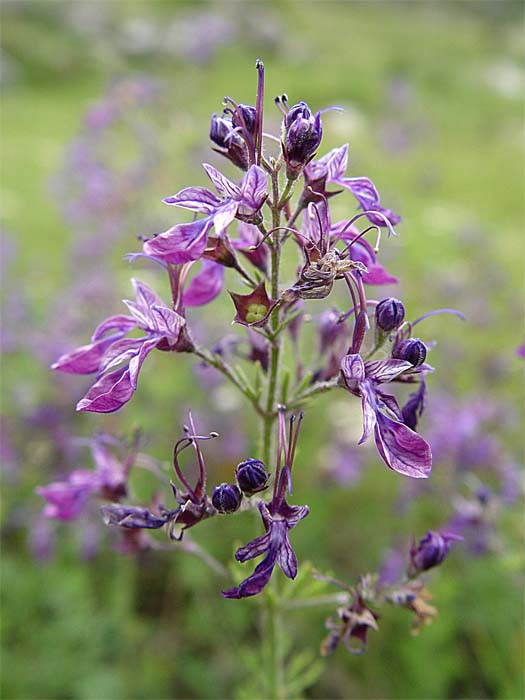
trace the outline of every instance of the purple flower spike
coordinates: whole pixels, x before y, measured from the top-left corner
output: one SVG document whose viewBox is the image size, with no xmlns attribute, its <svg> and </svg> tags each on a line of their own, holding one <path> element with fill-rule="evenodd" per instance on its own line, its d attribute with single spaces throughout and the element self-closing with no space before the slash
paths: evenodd
<svg viewBox="0 0 525 700">
<path fill-rule="evenodd" d="M 363 416 L 363 433 L 359 443 L 366 441 L 373 431 L 379 453 L 388 467 L 397 472 L 413 478 L 427 478 L 431 470 L 432 460 L 430 447 L 423 438 L 404 424 L 402 414 L 395 397 L 384 393 L 377 388 L 379 384 L 393 381 L 412 369 L 411 363 L 402 360 L 392 359 L 370 361 L 365 363 L 357 353 L 344 356 L 341 365 L 342 383 L 352 394 L 361 397 Z M 384 411 L 388 411 L 394 418 L 388 417 Z"/>
<path fill-rule="evenodd" d="M 114 412 L 130 400 L 137 386 L 138 376 L 143 363 L 150 352 L 156 348 L 169 351 L 188 351 L 193 347 L 186 329 L 186 322 L 183 316 L 165 306 L 159 297 L 146 285 L 137 280 L 132 280 L 136 295 L 136 301 L 125 301 L 131 316 L 115 316 L 108 319 L 97 328 L 93 336 L 93 343 L 62 356 L 53 366 L 54 369 L 79 374 L 98 372 L 98 378 L 86 395 L 77 405 L 77 410 L 104 413 Z M 140 338 L 123 338 L 132 329 L 140 329 L 146 333 Z M 109 337 L 103 337 L 109 331 L 114 331 Z"/>
<path fill-rule="evenodd" d="M 451 543 L 457 541 L 463 541 L 463 537 L 454 534 L 429 531 L 419 542 L 417 546 L 414 541 L 410 551 L 410 567 L 409 571 L 410 575 L 415 575 L 441 564 L 448 554 L 450 550 Z"/>
<path fill-rule="evenodd" d="M 278 565 L 286 576 L 291 579 L 296 578 L 298 567 L 297 558 L 289 541 L 288 532 L 296 526 L 298 522 L 306 517 L 309 512 L 308 506 L 290 506 L 285 499 L 286 490 L 291 491 L 291 473 L 302 415 L 300 417 L 294 435 L 293 428 L 295 416 L 290 418 L 290 433 L 291 439 L 288 444 L 284 412 L 279 412 L 279 434 L 277 467 L 272 501 L 268 504 L 263 502 L 258 504 L 266 533 L 238 549 L 235 555 L 236 561 L 243 562 L 264 555 L 264 559 L 258 564 L 253 573 L 237 587 L 222 592 L 223 597 L 238 599 L 252 596 L 261 592 L 269 581 L 272 575 L 274 567 Z M 284 452 L 284 464 L 281 465 Z"/>
</svg>

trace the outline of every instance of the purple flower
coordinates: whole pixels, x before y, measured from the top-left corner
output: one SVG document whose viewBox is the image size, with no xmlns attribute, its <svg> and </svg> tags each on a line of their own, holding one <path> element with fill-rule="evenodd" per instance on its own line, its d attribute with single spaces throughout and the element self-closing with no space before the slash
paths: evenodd
<svg viewBox="0 0 525 700">
<path fill-rule="evenodd" d="M 253 596 L 261 592 L 271 578 L 275 565 L 278 565 L 286 576 L 291 579 L 296 578 L 298 567 L 297 558 L 289 542 L 288 532 L 310 513 L 308 506 L 290 506 L 287 502 L 285 496 L 287 488 L 291 492 L 291 471 L 302 417 L 301 413 L 294 435 L 293 431 L 294 415 L 290 420 L 290 443 L 287 442 L 286 428 L 284 413 L 279 411 L 279 432 L 277 465 L 272 502 L 267 503 L 261 501 L 258 505 L 266 532 L 237 550 L 235 557 L 240 563 L 264 555 L 264 559 L 259 563 L 252 574 L 237 587 L 222 592 L 223 597 L 236 599 Z M 281 463 L 284 452 L 284 464 Z"/>
<path fill-rule="evenodd" d="M 363 414 L 363 433 L 359 445 L 368 439 L 373 431 L 378 451 L 388 467 L 402 474 L 415 478 L 428 478 L 432 465 L 431 449 L 425 440 L 402 422 L 403 418 L 395 397 L 379 390 L 378 385 L 392 381 L 413 368 L 410 362 L 395 359 L 379 360 L 364 362 L 359 354 L 349 354 L 344 357 L 341 364 L 342 383 L 353 394 L 361 397 Z M 388 411 L 394 418 L 387 416 L 384 411 Z"/>
<path fill-rule="evenodd" d="M 439 565 L 447 556 L 450 550 L 451 543 L 455 541 L 462 541 L 464 538 L 458 535 L 429 531 L 419 542 L 417 546 L 414 541 L 411 547 L 410 554 L 410 574 L 414 575 Z"/>
<path fill-rule="evenodd" d="M 340 147 L 332 150 L 320 159 L 309 164 L 305 170 L 306 183 L 314 186 L 314 190 L 319 191 L 319 184 L 324 191 L 324 185 L 331 183 L 347 188 L 355 197 L 371 223 L 377 226 L 387 227 L 391 233 L 395 225 L 400 222 L 401 218 L 390 210 L 383 207 L 380 203 L 380 197 L 371 179 L 364 177 L 349 178 L 345 176 L 348 158 L 348 143 Z"/>
<path fill-rule="evenodd" d="M 155 348 L 168 351 L 190 351 L 192 345 L 186 330 L 186 322 L 183 316 L 165 306 L 159 297 L 146 285 L 137 280 L 132 280 L 136 295 L 136 301 L 125 301 L 131 316 L 122 315 L 110 317 L 97 327 L 92 337 L 92 342 L 60 357 L 57 362 L 52 365 L 53 369 L 76 374 L 88 374 L 97 372 L 97 379 L 84 398 L 78 402 L 77 409 L 102 413 L 112 412 L 119 409 L 130 400 L 137 386 L 138 376 L 143 363 L 150 352 Z M 128 332 L 136 329 L 143 330 L 146 334 L 138 338 L 125 338 Z"/>
<path fill-rule="evenodd" d="M 205 218 L 189 223 L 179 224 L 145 242 L 143 251 L 149 255 L 171 263 L 178 264 L 201 258 L 206 247 L 209 231 L 213 225 L 218 236 L 225 236 L 227 228 L 235 218 L 251 223 L 260 221 L 260 210 L 268 195 L 268 186 L 266 173 L 258 166 L 254 165 L 250 167 L 238 186 L 209 164 L 204 164 L 205 169 L 219 194 L 219 198 L 209 190 L 202 187 L 188 187 L 165 199 L 165 203 L 205 214 Z"/>
</svg>

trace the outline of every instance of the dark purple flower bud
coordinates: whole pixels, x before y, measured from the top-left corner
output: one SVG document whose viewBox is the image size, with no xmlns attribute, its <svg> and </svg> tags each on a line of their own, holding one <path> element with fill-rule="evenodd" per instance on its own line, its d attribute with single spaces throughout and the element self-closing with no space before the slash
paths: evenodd
<svg viewBox="0 0 525 700">
<path fill-rule="evenodd" d="M 312 158 L 322 139 L 322 126 L 319 112 L 313 116 L 306 102 L 301 102 L 291 107 L 284 120 L 284 153 L 287 169 L 287 177 L 292 178 L 297 177 L 304 167 Z"/>
<path fill-rule="evenodd" d="M 393 358 L 404 360 L 411 363 L 415 367 L 422 365 L 426 358 L 427 352 L 425 344 L 419 339 L 410 338 L 403 340 L 396 344 L 393 350 L 392 355 Z"/>
<path fill-rule="evenodd" d="M 256 109 L 252 106 L 243 104 L 239 104 L 236 110 L 233 111 L 232 118 L 232 124 L 236 127 L 241 128 L 245 127 L 253 138 L 255 134 Z"/>
<path fill-rule="evenodd" d="M 235 165 L 243 170 L 248 170 L 250 163 L 249 149 L 244 138 L 234 125 L 231 120 L 224 117 L 218 117 L 216 113 L 211 116 L 210 133 L 210 138 L 219 148 L 213 150 L 228 158 Z"/>
<path fill-rule="evenodd" d="M 242 498 L 242 494 L 237 486 L 234 484 L 223 483 L 216 487 L 215 486 L 212 496 L 212 504 L 217 511 L 221 513 L 234 513 L 240 506 Z"/>
<path fill-rule="evenodd" d="M 419 542 L 417 546 L 413 543 L 410 552 L 410 574 L 413 575 L 425 571 L 438 565 L 445 559 L 449 552 L 451 542 L 464 540 L 461 536 L 452 534 L 441 533 L 433 531 L 429 531 Z"/>
<path fill-rule="evenodd" d="M 265 489 L 270 475 L 266 470 L 263 461 L 251 458 L 239 464 L 236 470 L 236 474 L 237 482 L 241 490 L 247 495 L 251 495 L 259 492 Z"/>
<path fill-rule="evenodd" d="M 404 320 L 405 316 L 405 308 L 402 302 L 397 299 L 388 297 L 378 303 L 375 313 L 376 326 L 386 333 L 399 327 Z"/>
</svg>

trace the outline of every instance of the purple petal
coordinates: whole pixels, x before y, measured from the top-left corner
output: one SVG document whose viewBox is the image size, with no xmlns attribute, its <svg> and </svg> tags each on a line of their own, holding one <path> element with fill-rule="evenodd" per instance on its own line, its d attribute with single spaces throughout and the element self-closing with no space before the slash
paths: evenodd
<svg viewBox="0 0 525 700">
<path fill-rule="evenodd" d="M 244 176 L 240 188 L 240 204 L 239 213 L 245 216 L 250 216 L 259 211 L 268 195 L 268 181 L 266 173 L 258 166 L 252 165 Z"/>
<path fill-rule="evenodd" d="M 143 363 L 149 353 L 155 348 L 158 343 L 158 338 L 153 338 L 153 339 L 144 341 L 138 354 L 130 360 L 129 368 L 130 383 L 134 391 L 137 386 L 138 376 Z"/>
<path fill-rule="evenodd" d="M 367 267 L 367 272 L 362 274 L 362 280 L 365 284 L 378 286 L 381 285 L 397 284 L 400 280 L 393 276 L 379 263 L 375 261 L 375 263 Z M 353 254 L 351 259 L 354 259 Z"/>
<path fill-rule="evenodd" d="M 288 530 L 294 527 L 303 519 L 308 516 L 310 511 L 308 506 L 290 506 L 285 500 L 279 509 L 279 513 L 286 521 Z"/>
<path fill-rule="evenodd" d="M 222 592 L 223 597 L 228 598 L 235 598 L 237 599 L 256 595 L 261 592 L 270 580 L 277 557 L 277 551 L 269 551 L 267 555 L 256 568 L 251 576 L 246 579 L 236 588 L 230 589 Z"/>
<path fill-rule="evenodd" d="M 88 411 L 100 413 L 107 413 L 116 411 L 131 399 L 134 389 L 130 382 L 130 373 L 128 367 L 123 367 L 101 377 L 89 390 L 84 398 L 79 401 L 76 407 L 77 411 Z"/>
<path fill-rule="evenodd" d="M 348 156 L 348 144 L 345 144 L 339 148 L 332 149 L 332 150 L 317 162 L 324 163 L 326 166 L 328 173 L 327 182 L 337 182 L 338 179 L 343 177 L 346 171 Z"/>
<path fill-rule="evenodd" d="M 124 363 L 129 363 L 129 360 L 138 353 L 144 341 L 144 338 L 123 338 L 113 343 L 104 354 L 99 367 L 99 372 L 103 373 Z"/>
<path fill-rule="evenodd" d="M 354 178 L 343 178 L 339 179 L 338 184 L 348 188 L 359 202 L 361 206 L 364 210 L 373 209 L 378 205 L 380 200 L 378 191 L 370 179 L 366 177 L 358 177 Z"/>
<path fill-rule="evenodd" d="M 219 295 L 222 290 L 224 281 L 224 267 L 212 261 L 207 260 L 203 260 L 201 271 L 193 278 L 184 292 L 182 301 L 183 305 L 188 307 L 199 306 L 209 303 Z"/>
<path fill-rule="evenodd" d="M 253 574 L 242 582 L 239 587 L 222 591 L 222 596 L 226 598 L 237 599 L 254 596 L 260 593 L 270 580 L 275 564 L 266 558 L 255 570 Z"/>
<path fill-rule="evenodd" d="M 363 425 L 363 432 L 358 444 L 364 443 L 370 436 L 372 431 L 375 427 L 376 423 L 376 408 L 375 393 L 373 387 L 370 382 L 365 381 L 360 384 L 360 386 L 362 401 Z"/>
<path fill-rule="evenodd" d="M 112 330 L 116 330 L 124 335 L 136 326 L 135 320 L 129 316 L 123 315 L 116 315 L 110 317 L 97 326 L 92 336 L 92 341 L 97 341 L 109 331 Z"/>
<path fill-rule="evenodd" d="M 162 304 L 163 305 L 153 305 L 151 309 L 151 315 L 153 323 L 153 329 L 156 334 L 176 340 L 179 338 L 180 332 L 182 327 L 185 323 L 185 319 L 181 315 Z"/>
<path fill-rule="evenodd" d="M 399 473 L 415 478 L 428 478 L 432 467 L 432 457 L 430 447 L 422 437 L 402 423 L 392 420 L 377 410 L 377 422 L 374 430 L 376 443 L 380 454 L 388 467 Z"/>
<path fill-rule="evenodd" d="M 395 233 L 392 227 L 401 221 L 401 217 L 395 215 L 392 211 L 381 206 L 379 194 L 375 186 L 369 178 L 365 177 L 357 177 L 355 178 L 339 178 L 337 182 L 351 191 L 354 196 L 358 201 L 370 222 L 381 227 L 386 226 L 391 233 Z"/>
<path fill-rule="evenodd" d="M 397 399 L 394 395 L 388 394 L 378 390 L 376 390 L 376 399 L 383 404 L 386 409 L 394 416 L 394 418 L 402 422 L 406 423 L 403 417 L 403 414 L 399 406 Z"/>
<path fill-rule="evenodd" d="M 174 264 L 180 264 L 201 258 L 207 243 L 207 236 L 212 224 L 211 219 L 205 218 L 190 223 L 178 224 L 167 231 L 144 243 L 143 249 L 145 253 Z"/>
<path fill-rule="evenodd" d="M 204 162 L 203 166 L 208 176 L 221 196 L 229 198 L 238 198 L 240 194 L 240 190 L 238 186 L 232 182 L 212 166 Z"/>
<path fill-rule="evenodd" d="M 244 546 L 238 549 L 235 554 L 236 561 L 243 562 L 262 555 L 268 550 L 270 542 L 270 533 L 268 532 L 263 535 L 254 539 Z"/>
<path fill-rule="evenodd" d="M 56 362 L 51 365 L 52 369 L 75 374 L 90 374 L 98 371 L 103 356 L 106 351 L 113 343 L 121 338 L 121 334 L 116 334 L 111 336 L 87 345 L 82 346 L 69 353 L 62 355 Z"/>
<path fill-rule="evenodd" d="M 221 203 L 221 202 L 212 192 L 205 188 L 201 187 L 189 187 L 184 189 L 172 196 L 168 197 L 163 200 L 164 203 L 177 206 L 194 211 L 203 213 L 211 215 Z"/>
<path fill-rule="evenodd" d="M 341 370 L 345 379 L 349 384 L 349 388 L 358 389 L 357 385 L 365 379 L 365 364 L 359 354 L 349 354 L 344 357 L 341 362 Z"/>
<path fill-rule="evenodd" d="M 413 368 L 413 365 L 409 362 L 403 360 L 386 358 L 382 360 L 372 360 L 365 362 L 365 367 L 366 377 L 377 383 L 385 383 L 390 382 L 404 372 Z"/>
<path fill-rule="evenodd" d="M 213 223 L 215 227 L 215 230 L 218 236 L 222 236 L 225 232 L 227 228 L 235 218 L 236 215 L 239 208 L 239 203 L 236 201 L 228 201 L 217 209 L 213 217 Z"/>
<path fill-rule="evenodd" d="M 298 564 L 296 555 L 289 541 L 287 533 L 284 532 L 278 552 L 277 562 L 283 572 L 288 578 L 293 579 L 297 576 Z"/>
<path fill-rule="evenodd" d="M 134 277 L 131 281 L 135 291 L 137 306 L 148 308 L 154 304 L 161 304 L 163 303 L 159 296 L 146 284 L 135 278 Z"/>
</svg>

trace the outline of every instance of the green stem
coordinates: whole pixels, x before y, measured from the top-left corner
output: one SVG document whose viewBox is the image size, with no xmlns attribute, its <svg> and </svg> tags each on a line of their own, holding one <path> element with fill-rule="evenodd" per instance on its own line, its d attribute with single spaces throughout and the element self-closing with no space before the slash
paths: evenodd
<svg viewBox="0 0 525 700">
<path fill-rule="evenodd" d="M 284 664 L 283 633 L 281 609 L 278 601 L 279 595 L 277 578 L 274 576 L 271 582 L 271 589 L 266 593 L 267 611 L 267 641 L 269 653 L 269 676 L 268 681 L 270 696 L 270 700 L 285 700 L 286 696 L 284 677 Z"/>
<path fill-rule="evenodd" d="M 250 388 L 240 380 L 232 368 L 219 355 L 215 355 L 206 349 L 197 347 L 192 351 L 207 364 L 215 368 L 228 378 L 246 398 L 250 402 L 257 413 L 266 420 L 266 412 L 259 402 Z"/>
<path fill-rule="evenodd" d="M 318 394 L 325 393 L 338 386 L 338 377 L 337 377 L 330 380 L 322 382 L 317 382 L 298 395 L 288 404 L 288 408 L 292 409 L 298 407 L 311 397 Z"/>
<path fill-rule="evenodd" d="M 291 196 L 292 190 L 298 178 L 288 178 L 286 186 L 279 200 L 278 205 L 279 209 L 282 209 L 290 198 Z"/>
<path fill-rule="evenodd" d="M 272 431 L 275 420 L 275 412 L 274 408 L 279 371 L 281 340 L 277 332 L 280 322 L 280 309 L 278 305 L 270 315 L 269 323 L 272 336 L 268 377 L 268 389 L 265 416 L 263 427 L 263 460 L 267 465 L 270 460 L 272 437 Z M 276 300 L 279 296 L 280 246 L 278 233 L 274 232 L 271 250 L 271 297 Z M 272 213 L 272 228 L 277 229 L 280 224 L 279 193 L 278 171 L 275 167 L 271 173 L 273 194 Z"/>
<path fill-rule="evenodd" d="M 286 697 L 284 679 L 284 657 L 281 609 L 279 598 L 279 582 L 275 573 L 265 593 L 266 611 L 266 629 L 267 635 L 266 642 L 268 646 L 270 661 L 268 669 L 268 681 L 271 700 L 282 700 Z M 278 305 L 273 311 L 269 320 L 271 336 L 271 347 L 268 374 L 268 388 L 265 415 L 263 422 L 263 461 L 269 465 L 272 443 L 272 433 L 276 418 L 275 403 L 277 392 L 281 349 L 280 322 L 280 309 Z M 275 299 L 279 298 L 279 275 L 281 247 L 278 232 L 274 231 L 271 249 L 271 297 Z M 272 228 L 276 229 L 280 224 L 281 217 L 278 175 L 280 165 L 274 163 L 271 173 L 273 196 L 272 207 Z"/>
</svg>

